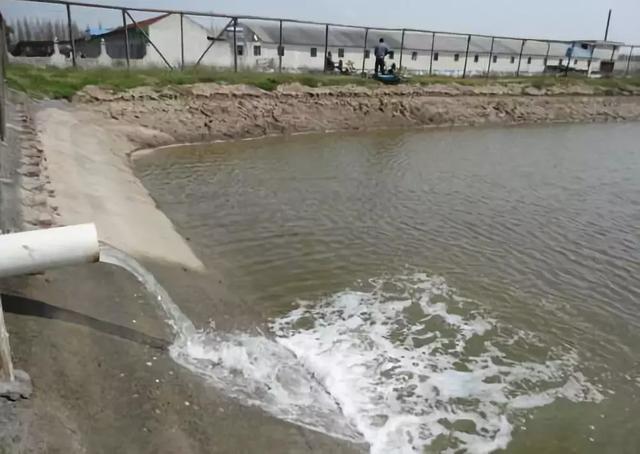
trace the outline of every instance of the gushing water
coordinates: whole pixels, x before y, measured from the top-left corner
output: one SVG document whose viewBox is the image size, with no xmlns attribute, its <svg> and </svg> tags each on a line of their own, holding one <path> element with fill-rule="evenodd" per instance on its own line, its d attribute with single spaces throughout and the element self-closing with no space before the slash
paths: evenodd
<svg viewBox="0 0 640 454">
<path fill-rule="evenodd" d="M 212 330 L 199 331 L 174 302 L 170 296 L 150 272 L 131 256 L 109 245 L 101 244 L 99 261 L 120 267 L 130 272 L 155 299 L 162 311 L 162 315 L 171 327 L 176 337 L 169 352 L 174 360 L 232 396 L 248 404 L 259 406 L 275 416 L 293 423 L 337 437 L 353 441 L 361 441 L 361 436 L 350 421 L 343 416 L 340 406 L 313 374 L 298 361 L 294 353 L 284 346 L 265 337 L 252 336 L 242 333 L 233 334 L 219 333 Z"/>
<path fill-rule="evenodd" d="M 244 334 L 197 330 L 150 273 L 134 259 L 121 251 L 105 245 L 101 249 L 101 261 L 121 267 L 133 274 L 154 297 L 177 337 L 169 352 L 175 361 L 246 404 L 259 406 L 276 417 L 347 440 L 369 443 L 372 453 L 415 453 L 444 438 L 452 449 L 473 453 L 486 453 L 506 448 L 512 436 L 513 419 L 519 412 L 550 404 L 557 398 L 579 401 L 599 401 L 603 396 L 574 369 L 578 360 L 569 352 L 561 352 L 542 363 L 513 358 L 508 352 L 509 344 L 524 339 L 529 343 L 536 343 L 528 333 L 514 332 L 503 338 L 495 337 L 497 322 L 483 315 L 475 302 L 458 297 L 442 278 L 434 278 L 421 273 L 369 281 L 356 291 L 345 291 L 316 302 L 301 302 L 300 307 L 270 323 L 274 338 Z"/>
<path fill-rule="evenodd" d="M 159 306 L 162 310 L 166 321 L 171 327 L 177 339 L 185 339 L 195 334 L 196 330 L 193 324 L 189 318 L 185 316 L 166 291 L 157 281 L 154 276 L 135 259 L 122 251 L 103 243 L 100 246 L 100 261 L 117 266 L 126 270 L 134 276 L 145 288 L 148 292 L 154 296 Z"/>
</svg>

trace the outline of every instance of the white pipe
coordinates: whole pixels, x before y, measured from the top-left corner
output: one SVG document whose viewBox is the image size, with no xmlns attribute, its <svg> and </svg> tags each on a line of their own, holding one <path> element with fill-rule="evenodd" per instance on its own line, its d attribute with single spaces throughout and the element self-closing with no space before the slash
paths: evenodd
<svg viewBox="0 0 640 454">
<path fill-rule="evenodd" d="M 94 224 L 84 224 L 72 226 L 30 231 L 11 234 L 0 235 L 0 278 L 4 277 L 41 272 L 51 268 L 99 261 L 99 246 L 96 228 Z"/>
</svg>

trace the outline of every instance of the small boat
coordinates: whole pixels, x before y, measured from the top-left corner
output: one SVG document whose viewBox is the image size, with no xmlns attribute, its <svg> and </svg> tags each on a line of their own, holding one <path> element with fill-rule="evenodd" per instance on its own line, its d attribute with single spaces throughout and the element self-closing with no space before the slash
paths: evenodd
<svg viewBox="0 0 640 454">
<path fill-rule="evenodd" d="M 396 74 L 377 74 L 379 75 L 374 75 L 373 78 L 385 84 L 391 84 L 393 85 L 398 84 L 401 82 L 401 78 Z"/>
</svg>

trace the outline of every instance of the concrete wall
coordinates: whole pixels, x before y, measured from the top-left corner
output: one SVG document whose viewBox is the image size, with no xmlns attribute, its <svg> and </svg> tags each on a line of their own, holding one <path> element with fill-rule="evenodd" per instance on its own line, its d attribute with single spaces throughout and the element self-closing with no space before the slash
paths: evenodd
<svg viewBox="0 0 640 454">
<path fill-rule="evenodd" d="M 181 64 L 181 48 L 180 15 L 173 14 L 150 25 L 148 31 L 149 37 L 171 65 L 179 68 Z M 206 29 L 185 15 L 183 22 L 184 48 L 185 65 L 194 65 L 212 42 L 207 39 L 209 34 Z M 233 62 L 230 44 L 225 42 L 216 41 L 202 59 L 201 64 L 210 66 L 229 67 Z M 163 65 L 164 61 L 152 46 L 147 44 L 147 54 L 144 60 L 148 64 Z"/>
</svg>

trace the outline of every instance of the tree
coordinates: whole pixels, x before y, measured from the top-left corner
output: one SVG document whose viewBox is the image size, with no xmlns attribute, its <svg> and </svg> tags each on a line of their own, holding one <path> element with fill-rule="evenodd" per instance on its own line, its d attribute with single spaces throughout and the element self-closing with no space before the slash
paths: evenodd
<svg viewBox="0 0 640 454">
<path fill-rule="evenodd" d="M 66 41 L 70 39 L 67 21 L 59 19 L 54 21 L 52 20 L 36 18 L 30 19 L 25 17 L 16 21 L 13 27 L 13 37 L 15 41 L 27 41 L 31 40 L 46 41 L 51 41 L 56 38 L 62 41 Z M 74 39 L 79 39 L 84 36 L 84 32 L 80 30 L 76 22 L 71 22 L 71 33 Z"/>
</svg>

